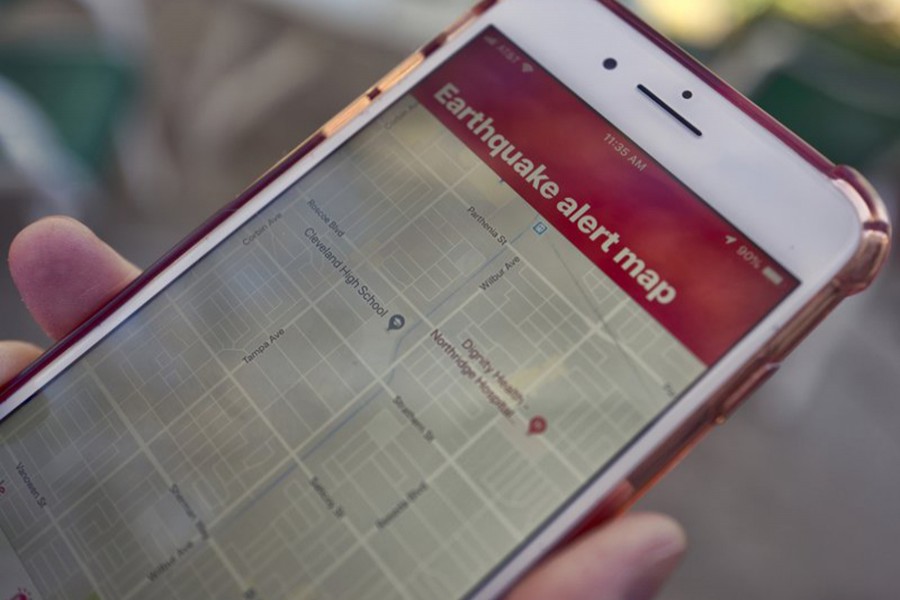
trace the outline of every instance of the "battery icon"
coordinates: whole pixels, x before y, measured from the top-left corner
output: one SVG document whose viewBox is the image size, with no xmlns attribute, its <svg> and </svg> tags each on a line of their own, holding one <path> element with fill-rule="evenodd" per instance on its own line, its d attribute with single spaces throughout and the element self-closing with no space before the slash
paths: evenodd
<svg viewBox="0 0 900 600">
<path fill-rule="evenodd" d="M 775 285 L 779 286 L 784 282 L 784 277 L 777 272 L 771 267 L 765 267 L 763 270 L 763 275 Z"/>
</svg>

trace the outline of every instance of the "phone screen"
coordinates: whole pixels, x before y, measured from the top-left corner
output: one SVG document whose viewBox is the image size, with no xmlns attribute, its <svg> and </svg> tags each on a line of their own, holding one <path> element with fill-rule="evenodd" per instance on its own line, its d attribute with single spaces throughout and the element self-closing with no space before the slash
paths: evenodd
<svg viewBox="0 0 900 600">
<path fill-rule="evenodd" d="M 799 284 L 797 280 L 498 30 L 489 27 L 88 352 L 0 425 L 0 594 L 67 600 L 177 598 L 422 598 L 466 596 L 544 525 Z"/>
</svg>

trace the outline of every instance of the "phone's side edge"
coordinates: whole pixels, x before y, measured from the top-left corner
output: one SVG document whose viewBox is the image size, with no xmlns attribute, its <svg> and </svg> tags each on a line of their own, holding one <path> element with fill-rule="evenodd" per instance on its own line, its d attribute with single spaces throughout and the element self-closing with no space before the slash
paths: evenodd
<svg viewBox="0 0 900 600">
<path fill-rule="evenodd" d="M 82 339 L 100 323 L 111 316 L 133 298 L 152 281 L 209 235 L 219 226 L 297 163 L 306 157 L 325 141 L 336 134 L 371 105 L 381 95 L 395 86 L 432 54 L 443 46 L 499 0 L 483 0 L 468 11 L 454 23 L 411 55 L 290 152 L 234 199 L 193 231 L 140 275 L 124 289 L 112 298 L 66 336 L 52 346 L 34 362 L 5 384 L 0 387 L 0 403 L 7 401 L 29 381 Z"/>
<path fill-rule="evenodd" d="M 859 211 L 861 223 L 861 239 L 856 253 L 841 272 L 754 356 L 712 396 L 710 402 L 686 420 L 652 455 L 645 459 L 566 541 L 570 541 L 625 512 L 645 495 L 661 478 L 674 469 L 709 432 L 726 421 L 778 368 L 791 352 L 846 298 L 868 288 L 888 258 L 891 244 L 891 227 L 884 204 L 872 186 L 854 170 L 847 166 L 834 167 L 832 178 L 844 191 L 848 199 Z"/>
<path fill-rule="evenodd" d="M 657 32 L 632 12 L 614 0 L 597 0 L 647 38 L 780 140 L 808 163 L 832 180 L 855 210 L 859 220 L 860 239 L 855 253 L 840 272 L 788 323 L 776 333 L 767 345 L 747 361 L 739 371 L 720 387 L 704 407 L 685 421 L 659 448 L 630 474 L 623 483 L 568 539 L 578 537 L 600 524 L 624 512 L 640 499 L 660 479 L 677 466 L 696 444 L 717 425 L 724 423 L 731 414 L 776 371 L 785 358 L 845 299 L 868 288 L 888 259 L 891 245 L 891 225 L 886 206 L 877 192 L 863 176 L 851 167 L 835 165 L 819 152 L 696 60 L 684 50 Z"/>
</svg>

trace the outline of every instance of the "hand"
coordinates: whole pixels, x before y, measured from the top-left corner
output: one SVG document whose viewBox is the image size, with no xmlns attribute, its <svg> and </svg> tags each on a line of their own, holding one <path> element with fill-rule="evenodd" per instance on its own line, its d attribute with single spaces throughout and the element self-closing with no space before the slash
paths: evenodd
<svg viewBox="0 0 900 600">
<path fill-rule="evenodd" d="M 547 599 L 564 600 L 647 600 L 652 598 L 677 564 L 685 548 L 684 534 L 678 526 L 666 517 L 645 514 L 627 516 L 582 538 L 555 554 L 524 579 L 510 595 L 513 600 Z M 9 264 L 15 282 L 29 311 L 46 333 L 55 340 L 67 334 L 135 278 L 139 271 L 79 223 L 69 219 L 50 218 L 29 227 L 18 236 L 10 248 Z M 41 354 L 39 348 L 18 342 L 0 342 L 0 386 Z"/>
</svg>

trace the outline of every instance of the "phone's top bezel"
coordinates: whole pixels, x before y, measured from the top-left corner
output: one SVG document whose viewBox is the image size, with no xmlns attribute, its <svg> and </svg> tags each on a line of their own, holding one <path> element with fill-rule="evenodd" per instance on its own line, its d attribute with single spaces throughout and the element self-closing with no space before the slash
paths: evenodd
<svg viewBox="0 0 900 600">
<path fill-rule="evenodd" d="M 856 254 L 861 243 L 859 214 L 847 200 L 847 190 L 823 174 L 811 161 L 744 113 L 736 104 L 704 83 L 702 76 L 597 0 L 506 0 L 499 2 L 468 27 L 458 29 L 450 39 L 442 39 L 402 67 L 386 91 L 374 90 L 316 135 L 226 209 L 215 216 L 113 302 L 46 355 L 0 395 L 6 402 L 0 406 L 2 420 L 296 181 L 484 29 L 493 24 L 647 152 L 800 280 L 801 286 L 632 446 L 524 548 L 476 593 L 477 598 L 496 596 L 566 534 L 592 507 L 709 399 L 746 361 L 820 292 Z M 677 107 L 704 131 L 702 139 L 693 137 L 657 107 L 638 96 L 637 83 L 643 83 L 669 101 L 688 88 L 695 94 L 690 102 Z M 602 68 L 603 59 L 613 56 L 620 64 L 612 73 Z M 721 167 L 713 177 L 710 165 Z"/>
</svg>

